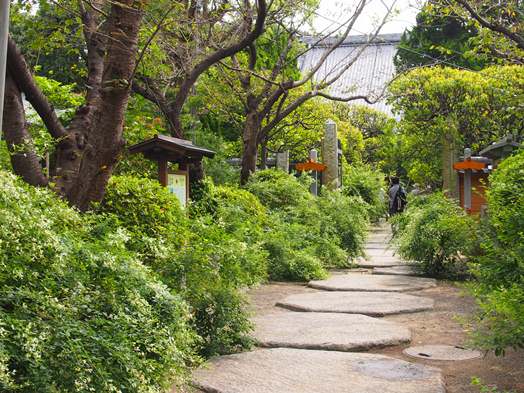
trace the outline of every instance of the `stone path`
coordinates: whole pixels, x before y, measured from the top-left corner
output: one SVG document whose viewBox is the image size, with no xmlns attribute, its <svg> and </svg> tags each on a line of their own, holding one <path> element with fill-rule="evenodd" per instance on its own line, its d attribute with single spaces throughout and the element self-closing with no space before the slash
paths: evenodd
<svg viewBox="0 0 524 393">
<path fill-rule="evenodd" d="M 265 315 L 254 319 L 255 326 L 254 337 L 260 346 L 267 347 L 284 347 L 306 349 L 345 351 L 359 351 L 388 346 L 409 343 L 412 337 L 409 330 L 395 323 L 358 314 L 330 313 L 286 312 Z"/>
<path fill-rule="evenodd" d="M 326 280 L 316 281 L 310 281 L 309 286 L 313 288 L 331 291 L 354 291 L 377 292 L 401 292 L 418 290 L 430 288 L 436 286 L 436 282 L 434 279 L 415 277 L 408 277 L 397 275 L 379 275 L 359 274 L 349 273 L 349 274 L 332 277 Z"/>
<path fill-rule="evenodd" d="M 400 325 L 374 317 L 402 313 L 411 313 L 431 309 L 434 300 L 399 292 L 414 291 L 436 286 L 435 280 L 407 275 L 413 273 L 412 269 L 398 258 L 388 244 L 391 235 L 387 226 L 373 228 L 368 239 L 365 260 L 358 264 L 362 267 L 375 267 L 372 275 L 367 272 L 338 274 L 321 281 L 312 281 L 307 285 L 319 291 L 288 296 L 277 303 L 281 310 L 253 318 L 255 326 L 253 336 L 259 346 L 270 348 L 221 357 L 211 360 L 207 366 L 196 371 L 193 377 L 195 386 L 207 393 L 308 393 L 319 392 L 342 393 L 401 393 L 438 393 L 445 392 L 440 370 L 434 368 L 381 355 L 354 352 L 402 344 L 410 341 L 410 330 Z"/>
<path fill-rule="evenodd" d="M 378 317 L 402 313 L 408 313 L 424 311 L 432 309 L 434 305 L 434 301 L 432 299 L 400 293 L 374 292 L 341 292 L 331 291 L 329 292 L 320 292 L 299 294 L 289 296 L 276 304 L 277 306 L 295 311 L 312 312 L 322 312 L 360 314 Z"/>
</svg>

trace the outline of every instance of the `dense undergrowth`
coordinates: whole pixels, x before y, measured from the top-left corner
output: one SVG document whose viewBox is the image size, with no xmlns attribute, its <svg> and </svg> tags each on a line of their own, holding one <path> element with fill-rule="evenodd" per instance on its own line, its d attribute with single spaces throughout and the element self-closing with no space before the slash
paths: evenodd
<svg viewBox="0 0 524 393">
<path fill-rule="evenodd" d="M 394 229 L 394 240 L 398 245 L 398 253 L 405 259 L 417 262 L 425 273 L 432 276 L 443 278 L 458 278 L 467 276 L 467 258 L 474 253 L 477 243 L 476 235 L 477 229 L 477 223 L 462 210 L 455 201 L 446 197 L 441 193 L 410 198 L 407 210 L 402 214 L 394 216 L 391 221 Z"/>
<path fill-rule="evenodd" d="M 477 301 L 480 310 L 467 322 L 468 327 L 472 344 L 486 350 L 492 350 L 497 354 L 503 354 L 507 348 L 524 348 L 524 150 L 503 161 L 490 176 L 487 195 L 488 211 L 486 218 L 471 218 L 464 213 L 455 202 L 438 193 L 411 199 L 406 212 L 393 218 L 395 234 L 394 238 L 399 247 L 399 252 L 404 258 L 417 261 L 428 275 L 446 278 L 468 278 L 466 286 Z"/>
<path fill-rule="evenodd" d="M 234 352 L 250 346 L 251 325 L 245 305 L 244 289 L 270 279 L 303 281 L 325 277 L 327 268 L 350 266 L 351 258 L 361 254 L 370 208 L 361 197 L 326 191 L 318 198 L 309 194 L 309 182 L 275 170 L 257 172 L 245 188 L 214 185 L 207 180 L 198 192 L 199 198 L 185 212 L 180 208 L 177 199 L 155 181 L 128 176 L 114 176 L 111 180 L 104 201 L 87 213 L 80 213 L 68 206 L 50 191 L 25 185 L 7 172 L 0 172 L 0 246 L 0 288 L 0 390 L 16 392 L 70 392 L 109 391 L 162 392 L 171 384 L 183 381 L 191 367 L 203 357 Z"/>
</svg>

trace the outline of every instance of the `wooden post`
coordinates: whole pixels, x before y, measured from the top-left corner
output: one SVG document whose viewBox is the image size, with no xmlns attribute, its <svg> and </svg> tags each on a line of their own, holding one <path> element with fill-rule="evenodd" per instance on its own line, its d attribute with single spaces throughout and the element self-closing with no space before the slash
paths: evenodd
<svg viewBox="0 0 524 393">
<path fill-rule="evenodd" d="M 314 180 L 310 187 L 310 191 L 313 195 L 317 196 L 318 194 L 318 184 L 319 178 L 318 173 L 317 171 L 313 171 L 313 178 Z M 318 158 L 318 154 L 317 150 L 313 149 L 309 151 L 309 160 L 312 162 L 317 162 Z"/>
<path fill-rule="evenodd" d="M 472 170 L 467 168 L 464 172 L 464 185 L 463 183 L 464 191 L 464 208 L 466 211 L 470 211 L 472 207 Z M 471 149 L 467 148 L 464 151 L 464 159 L 465 161 L 471 158 Z"/>
<path fill-rule="evenodd" d="M 159 159 L 158 162 L 158 179 L 161 185 L 165 187 L 167 186 L 168 182 L 168 161 L 165 159 Z"/>
</svg>

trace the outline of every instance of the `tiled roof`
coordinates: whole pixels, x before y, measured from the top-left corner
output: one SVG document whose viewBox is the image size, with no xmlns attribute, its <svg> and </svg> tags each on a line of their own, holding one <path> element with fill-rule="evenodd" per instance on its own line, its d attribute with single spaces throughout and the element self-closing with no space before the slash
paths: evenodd
<svg viewBox="0 0 524 393">
<path fill-rule="evenodd" d="M 360 55 L 356 61 L 330 88 L 330 94 L 343 97 L 351 95 L 379 95 L 396 72 L 393 61 L 400 38 L 400 34 L 384 34 L 377 37 Z M 369 36 L 350 36 L 331 54 L 318 71 L 315 77 L 317 81 L 333 75 L 356 56 L 363 43 L 368 42 Z M 309 45 L 314 45 L 307 53 L 300 58 L 299 64 L 302 71 L 310 69 L 320 58 L 333 41 L 333 37 L 318 43 L 318 38 L 308 37 L 303 40 Z M 391 114 L 391 109 L 383 100 L 370 106 L 378 110 Z M 368 105 L 364 100 L 350 101 L 350 103 Z"/>
</svg>

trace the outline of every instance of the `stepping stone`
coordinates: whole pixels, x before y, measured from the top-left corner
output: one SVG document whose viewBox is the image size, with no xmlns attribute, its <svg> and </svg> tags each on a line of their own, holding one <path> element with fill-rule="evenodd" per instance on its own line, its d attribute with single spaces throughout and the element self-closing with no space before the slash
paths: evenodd
<svg viewBox="0 0 524 393">
<path fill-rule="evenodd" d="M 332 277 L 326 280 L 310 281 L 308 286 L 313 288 L 332 291 L 354 291 L 377 292 L 397 292 L 412 291 L 430 288 L 436 286 L 436 280 L 428 278 L 400 276 L 398 275 L 378 275 L 356 274 L 347 274 Z"/>
<path fill-rule="evenodd" d="M 295 311 L 314 312 L 322 312 L 360 314 L 371 316 L 380 317 L 387 315 L 403 313 L 410 313 L 429 310 L 433 308 L 435 302 L 431 299 L 399 293 L 381 292 L 318 292 L 298 294 L 289 296 L 275 305 Z"/>
<path fill-rule="evenodd" d="M 430 360 L 453 361 L 469 360 L 481 357 L 482 355 L 479 351 L 469 350 L 458 346 L 440 345 L 426 345 L 424 346 L 419 346 L 407 348 L 403 352 L 407 355 L 412 357 Z"/>
<path fill-rule="evenodd" d="M 383 242 L 388 243 L 391 238 L 391 234 L 387 234 L 385 233 L 383 234 L 375 233 L 367 237 L 367 241 L 372 242 Z"/>
<path fill-rule="evenodd" d="M 366 256 L 371 257 L 379 256 L 382 257 L 394 257 L 395 250 L 393 249 L 383 248 L 385 249 L 370 249 L 364 250 Z"/>
<path fill-rule="evenodd" d="M 401 257 L 395 256 L 391 257 L 387 256 L 374 256 L 366 258 L 359 258 L 357 261 L 357 265 L 360 267 L 370 268 L 379 267 L 389 267 L 401 265 L 405 265 L 407 263 L 399 258 Z"/>
<path fill-rule="evenodd" d="M 358 314 L 291 312 L 280 312 L 257 317 L 253 319 L 255 326 L 253 336 L 260 346 L 267 347 L 279 347 L 322 350 L 349 351 L 361 351 L 373 348 L 397 345 L 409 342 L 411 338 L 409 329 L 395 323 Z"/>
<path fill-rule="evenodd" d="M 398 265 L 400 266 L 384 267 L 376 267 L 372 269 L 372 274 L 385 275 L 392 275 L 413 276 L 419 276 L 423 275 L 423 272 L 415 266 L 411 265 Z"/>
<path fill-rule="evenodd" d="M 283 348 L 265 349 L 219 357 L 212 360 L 207 367 L 196 370 L 193 374 L 193 385 L 207 393 L 317 393 L 321 392 L 338 393 L 444 393 L 445 389 L 440 370 L 427 366 L 412 363 L 382 355 L 359 353 L 350 353 L 331 351 L 317 351 Z"/>
</svg>

